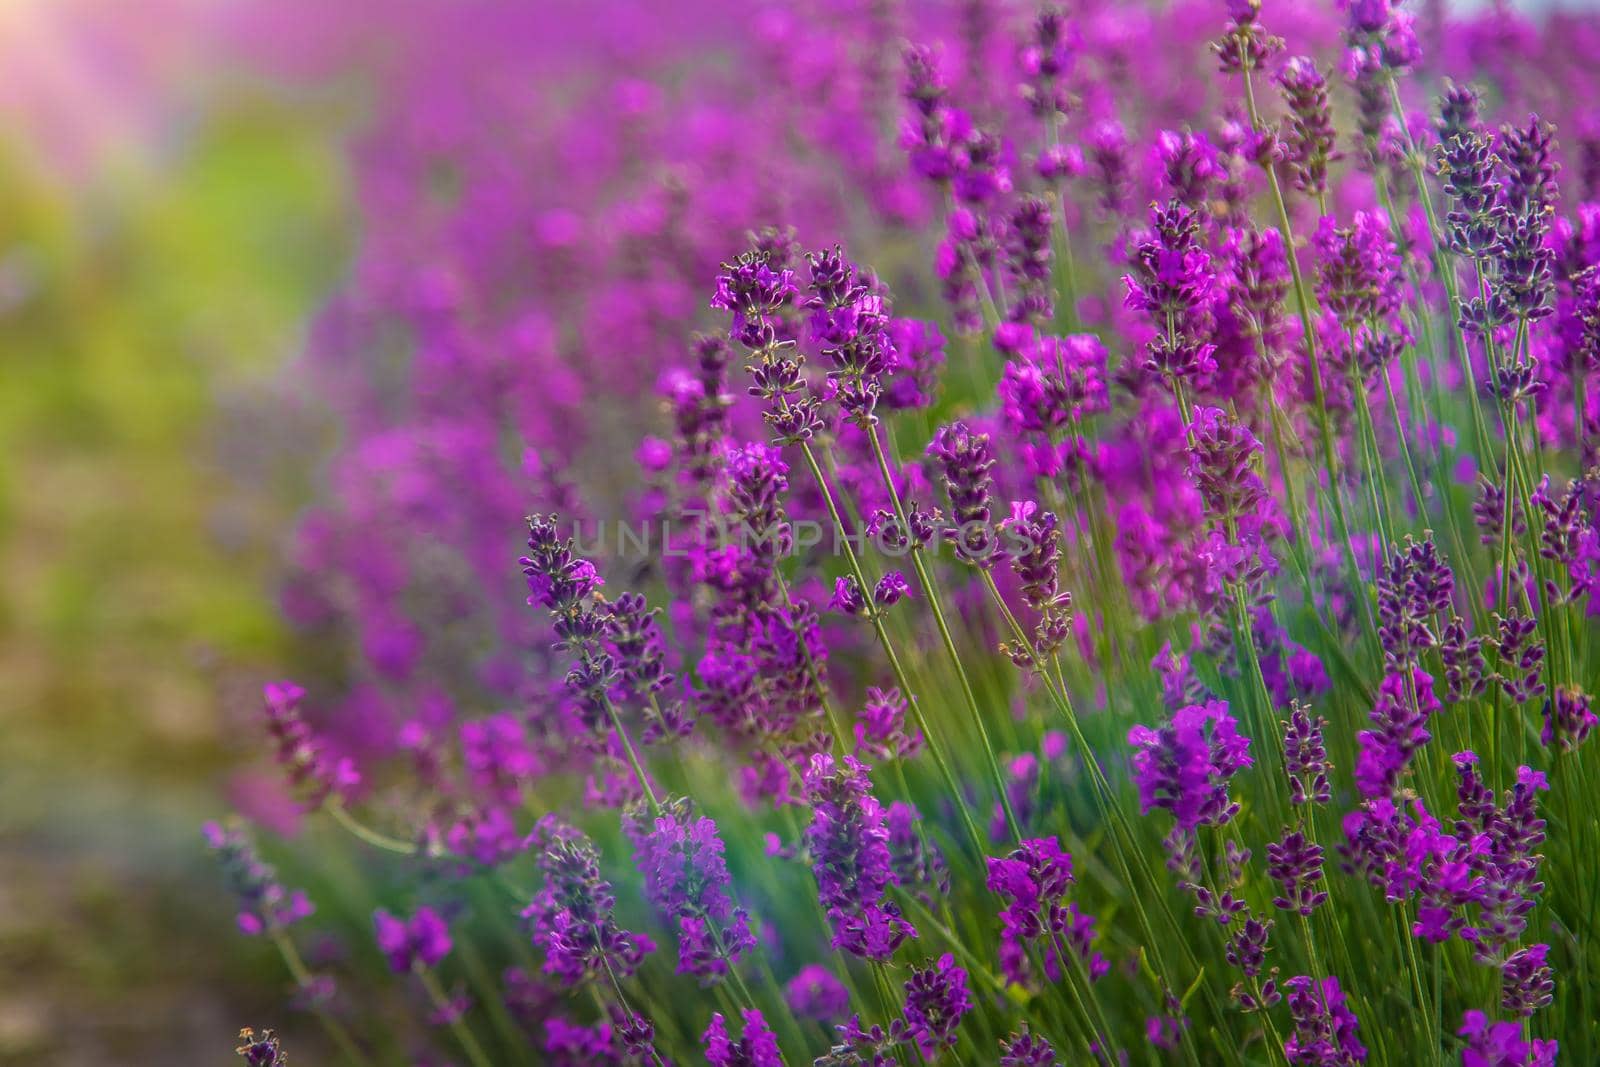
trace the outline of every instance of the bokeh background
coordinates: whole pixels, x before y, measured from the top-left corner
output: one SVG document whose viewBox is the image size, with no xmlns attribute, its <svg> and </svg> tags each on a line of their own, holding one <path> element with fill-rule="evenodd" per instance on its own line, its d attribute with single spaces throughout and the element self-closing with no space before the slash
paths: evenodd
<svg viewBox="0 0 1600 1067">
<path fill-rule="evenodd" d="M 0 589 L 0 1063 L 226 1063 L 232 1030 L 280 997 L 281 980 L 230 933 L 229 906 L 195 834 L 250 778 L 239 778 L 241 697 L 293 656 L 274 600 L 275 562 L 317 449 L 315 420 L 281 394 L 312 314 L 339 274 L 352 238 L 342 143 L 362 108 L 357 84 L 293 77 L 248 31 L 240 10 L 188 0 L 10 0 L 0 5 Z"/>
<path fill-rule="evenodd" d="M 252 758 L 254 695 L 263 679 L 292 671 L 314 654 L 281 620 L 279 597 L 287 540 L 336 438 L 332 424 L 294 374 L 318 311 L 344 275 L 359 238 L 352 159 L 392 50 L 388 4 L 187 0 L 0 0 L 0 677 L 0 1064 L 225 1063 L 238 1025 L 280 1018 L 284 979 L 274 959 L 233 934 L 230 907 L 196 833 L 198 824 L 268 789 L 269 772 Z M 607 4 L 596 34 L 620 33 L 652 4 Z"/>
</svg>

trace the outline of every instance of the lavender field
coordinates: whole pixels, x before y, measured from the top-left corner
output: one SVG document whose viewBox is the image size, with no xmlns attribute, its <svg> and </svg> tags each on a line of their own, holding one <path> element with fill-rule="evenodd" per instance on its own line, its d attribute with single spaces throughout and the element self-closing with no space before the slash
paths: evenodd
<svg viewBox="0 0 1600 1067">
<path fill-rule="evenodd" d="M 1600 63 L 1600 9 L 1378 0 L 824 0 L 820 3 L 164 0 L 148 22 L 100 0 L 19 13 L 1 170 L 13 206 L 0 253 L 0 308 L 12 339 L 0 500 L 7 705 L 0 791 L 0 1062 L 791 1067 L 1600 1064 L 1600 718 Z"/>
</svg>

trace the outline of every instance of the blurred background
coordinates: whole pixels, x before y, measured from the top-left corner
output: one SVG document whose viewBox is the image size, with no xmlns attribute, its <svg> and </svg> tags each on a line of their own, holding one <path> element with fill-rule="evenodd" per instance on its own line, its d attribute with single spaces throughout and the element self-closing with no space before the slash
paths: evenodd
<svg viewBox="0 0 1600 1067">
<path fill-rule="evenodd" d="M 0 724 L 0 1064 L 225 1063 L 238 1026 L 281 1023 L 285 977 L 271 952 L 234 934 L 230 902 L 200 844 L 198 824 L 235 807 L 269 809 L 274 773 L 247 755 L 259 740 L 254 713 L 259 685 L 322 654 L 280 620 L 291 534 L 338 436 L 312 395 L 290 386 L 323 308 L 350 271 L 364 216 L 356 208 L 361 137 L 372 121 L 374 88 L 394 66 L 393 4 L 182 0 L 0 0 Z M 621 2 L 585 27 L 595 40 L 649 36 L 638 24 L 656 5 Z M 525 60 L 556 65 L 565 40 L 552 37 Z M 552 247 L 567 220 L 553 213 L 539 220 Z M 609 74 L 612 54 L 596 47 L 588 56 Z"/>
<path fill-rule="evenodd" d="M 352 237 L 341 138 L 360 106 L 355 92 L 270 70 L 266 51 L 249 48 L 234 11 L 194 0 L 8 0 L 0 5 L 0 598 L 0 1063 L 227 1062 L 232 1031 L 281 999 L 281 980 L 231 934 L 231 908 L 197 839 L 198 823 L 223 811 L 241 749 L 235 705 L 290 656 L 274 595 L 274 566 L 301 491 L 283 445 L 309 432 L 276 397 L 314 311 L 340 273 Z"/>
</svg>

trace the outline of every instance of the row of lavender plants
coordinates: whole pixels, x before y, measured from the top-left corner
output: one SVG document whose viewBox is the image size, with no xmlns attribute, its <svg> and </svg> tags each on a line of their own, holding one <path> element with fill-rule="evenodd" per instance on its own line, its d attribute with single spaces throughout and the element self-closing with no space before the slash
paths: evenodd
<svg viewBox="0 0 1600 1067">
<path fill-rule="evenodd" d="M 1600 862 L 1590 644 L 1600 597 L 1600 211 L 1595 19 L 1412 11 L 1387 3 L 1183 3 L 1151 10 L 1090 1 L 1026 12 L 991 3 L 770 10 L 723 38 L 670 24 L 625 78 L 545 94 L 531 126 L 472 133 L 519 64 L 502 25 L 481 52 L 423 19 L 412 43 L 451 42 L 389 84 L 395 110 L 358 155 L 374 226 L 348 287 L 321 323 L 309 372 L 342 406 L 350 437 L 298 542 L 288 610 L 329 648 L 354 647 L 313 701 L 287 682 L 266 690 L 269 743 L 314 831 L 269 849 L 295 879 L 267 864 L 243 821 L 206 827 L 240 901 L 239 927 L 277 947 L 303 1008 L 346 1061 L 591 1064 L 1387 1064 L 1542 1065 L 1600 1059 Z M 256 1065 L 282 1062 L 277 1036 L 247 1032 L 239 1052 Z M 515 537 L 525 537 L 526 605 L 514 592 Z"/>
</svg>

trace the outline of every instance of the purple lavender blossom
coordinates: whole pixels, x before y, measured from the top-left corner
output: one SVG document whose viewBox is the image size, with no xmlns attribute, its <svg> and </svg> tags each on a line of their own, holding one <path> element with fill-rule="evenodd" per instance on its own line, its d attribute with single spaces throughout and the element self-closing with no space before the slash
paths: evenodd
<svg viewBox="0 0 1600 1067">
<path fill-rule="evenodd" d="M 1195 410 L 1190 426 L 1192 441 L 1189 447 L 1189 472 L 1201 494 L 1209 514 L 1220 523 L 1231 525 L 1246 517 L 1253 516 L 1267 496 L 1266 487 L 1255 466 L 1263 452 L 1260 441 L 1243 425 L 1222 409 L 1201 406 Z"/>
<path fill-rule="evenodd" d="M 1230 0 L 1226 6 L 1230 20 L 1229 28 L 1212 46 L 1219 59 L 1220 70 L 1224 73 L 1265 69 L 1272 57 L 1282 50 L 1284 41 L 1264 31 L 1258 22 L 1262 0 Z"/>
<path fill-rule="evenodd" d="M 1296 702 L 1285 726 L 1284 741 L 1285 765 L 1291 787 L 1290 804 L 1300 805 L 1308 803 L 1325 804 L 1331 800 L 1331 786 L 1328 775 L 1331 768 L 1322 736 L 1328 722 L 1321 716 L 1313 717 Z"/>
<path fill-rule="evenodd" d="M 936 322 L 896 317 L 888 323 L 887 329 L 894 358 L 892 371 L 884 380 L 880 406 L 896 411 L 925 409 L 933 405 L 938 398 L 941 386 L 940 372 L 945 359 L 945 339 Z"/>
<path fill-rule="evenodd" d="M 1482 649 L 1483 638 L 1469 635 L 1464 620 L 1453 616 L 1441 633 L 1439 644 L 1440 655 L 1446 669 L 1446 700 L 1451 703 L 1481 696 L 1488 686 L 1490 677 Z"/>
<path fill-rule="evenodd" d="M 1201 825 L 1224 825 L 1239 811 L 1239 805 L 1228 796 L 1228 783 L 1232 776 L 1253 762 L 1248 753 L 1250 739 L 1238 734 L 1236 721 L 1224 701 L 1215 701 L 1179 708 L 1168 723 L 1157 729 L 1137 725 L 1128 731 L 1128 743 L 1134 747 L 1133 766 L 1142 814 L 1158 807 L 1171 813 L 1180 829 L 1189 829 Z"/>
<path fill-rule="evenodd" d="M 1051 296 L 1053 208 L 1049 199 L 1031 195 L 1022 197 L 1010 215 L 1006 246 L 1006 268 L 1016 284 L 1016 292 L 1009 316 L 1013 322 L 1030 322 L 1042 327 L 1054 318 L 1055 309 Z"/>
<path fill-rule="evenodd" d="M 1157 332 L 1147 346 L 1143 367 L 1147 373 L 1168 384 L 1191 383 L 1214 370 L 1214 344 L 1209 341 L 1212 325 L 1210 306 L 1216 283 L 1210 257 L 1198 243 L 1199 221 L 1194 211 L 1177 200 L 1152 211 L 1151 231 L 1134 249 L 1133 271 L 1122 279 L 1127 290 L 1124 306 L 1148 315 Z"/>
<path fill-rule="evenodd" d="M 813 809 L 813 819 L 804 836 L 818 884 L 819 899 L 831 925 L 834 947 L 868 959 L 885 959 L 908 938 L 916 937 L 916 929 L 900 915 L 897 906 L 884 895 L 893 878 L 885 811 L 872 794 L 866 766 L 849 755 L 838 761 L 826 753 L 814 754 L 803 776 L 806 796 Z"/>
<path fill-rule="evenodd" d="M 1294 187 L 1316 198 L 1325 197 L 1327 190 L 1328 164 L 1338 157 L 1327 82 L 1313 59 L 1297 55 L 1286 61 L 1275 77 L 1282 90 L 1288 110 L 1288 126 L 1282 138 L 1285 149 L 1285 168 Z"/>
<path fill-rule="evenodd" d="M 397 917 L 382 909 L 375 911 L 373 918 L 376 942 L 392 970 L 398 973 L 435 967 L 450 951 L 453 945 L 448 928 L 442 917 L 430 907 L 419 907 L 409 918 Z"/>
<path fill-rule="evenodd" d="M 283 1067 L 287 1061 L 287 1056 L 283 1053 L 280 1042 L 273 1029 L 265 1029 L 258 1034 L 250 1028 L 245 1028 L 240 1031 L 238 1036 L 241 1043 L 235 1050 L 236 1054 L 243 1058 L 247 1067 Z"/>
<path fill-rule="evenodd" d="M 679 974 L 694 975 L 708 981 L 725 974 L 741 955 L 756 945 L 745 910 L 735 906 L 730 897 L 730 877 L 723 854 L 724 844 L 712 819 L 695 814 L 687 799 L 669 799 L 653 817 L 637 807 L 624 822 L 624 830 L 635 847 L 636 860 L 643 875 L 645 896 L 661 914 L 676 919 L 680 936 Z"/>
<path fill-rule="evenodd" d="M 612 915 L 615 902 L 610 884 L 600 876 L 598 851 L 586 836 L 554 815 L 542 817 L 533 834 L 539 868 L 546 881 L 522 914 L 535 946 L 545 951 L 544 971 L 569 988 L 605 975 L 608 969 L 621 978 L 632 974 L 655 945 L 648 937 L 620 929 Z"/>
<path fill-rule="evenodd" d="M 1592 708 L 1588 694 L 1576 688 L 1558 687 L 1545 704 L 1541 742 L 1547 747 L 1555 746 L 1564 752 L 1572 751 L 1581 745 L 1600 722 Z"/>
<path fill-rule="evenodd" d="M 1282 892 L 1272 899 L 1276 907 L 1308 916 L 1329 897 L 1327 891 L 1317 887 L 1323 877 L 1322 864 L 1323 848 L 1309 839 L 1302 830 L 1286 832 L 1281 840 L 1267 845 L 1267 875 L 1279 883 Z"/>
<path fill-rule="evenodd" d="M 1346 1005 L 1345 996 L 1336 977 L 1330 976 L 1319 981 L 1307 976 L 1295 976 L 1284 983 L 1294 1030 L 1284 1041 L 1284 1052 L 1290 1064 L 1323 1067 L 1349 1067 L 1366 1061 L 1367 1050 L 1358 1039 L 1359 1021 Z"/>
<path fill-rule="evenodd" d="M 1447 240 L 1451 251 L 1470 260 L 1485 261 L 1498 250 L 1506 209 L 1501 201 L 1499 180 L 1495 177 L 1493 146 L 1488 134 L 1476 129 L 1467 129 L 1440 146 L 1436 165 L 1454 205 L 1446 217 Z M 1485 308 L 1480 304 L 1475 323 L 1483 324 Z"/>
<path fill-rule="evenodd" d="M 1482 1011 L 1469 1010 L 1464 1013 L 1462 1027 L 1456 1032 L 1467 1041 L 1462 1053 L 1462 1067 L 1556 1067 L 1557 1041 L 1537 1039 L 1530 1041 L 1523 1039 L 1521 1026 L 1515 1022 L 1491 1022 Z"/>
<path fill-rule="evenodd" d="M 793 308 L 798 292 L 791 269 L 773 266 L 772 250 L 757 248 L 724 265 L 710 306 L 730 312 L 732 339 L 751 353 L 749 393 L 763 400 L 762 416 L 781 444 L 809 441 L 824 424 L 818 398 L 808 393 L 793 339 L 789 337 L 786 316 Z"/>
<path fill-rule="evenodd" d="M 1270 934 L 1275 924 L 1273 919 L 1258 919 L 1252 916 L 1247 918 L 1230 937 L 1225 948 L 1225 957 L 1230 964 L 1238 968 L 1245 977 L 1254 978 L 1262 972 Z"/>
<path fill-rule="evenodd" d="M 895 801 L 889 807 L 886 818 L 889 834 L 890 864 L 895 884 L 918 898 L 925 906 L 932 907 L 936 900 L 946 898 L 951 890 L 948 865 L 940 848 L 927 838 L 923 825 L 923 817 L 916 807 L 904 801 Z"/>
<path fill-rule="evenodd" d="M 890 311 L 883 286 L 843 256 L 839 246 L 807 255 L 810 268 L 809 297 L 803 306 L 809 311 L 809 333 L 831 365 L 827 376 L 835 387 L 835 396 L 845 416 L 864 427 L 876 422 L 875 410 L 883 390 L 883 377 L 894 365 L 895 355 L 889 329 Z"/>
<path fill-rule="evenodd" d="M 1406 674 L 1392 673 L 1385 676 L 1374 708 L 1369 717 L 1376 727 L 1358 734 L 1358 753 L 1354 773 L 1357 786 L 1364 797 L 1374 798 L 1391 795 L 1417 750 L 1432 738 L 1426 724 L 1441 705 L 1435 696 L 1431 676 L 1417 668 Z"/>
<path fill-rule="evenodd" d="M 991 567 L 1001 552 L 991 514 L 992 470 L 994 463 L 989 436 L 975 431 L 960 421 L 939 428 L 927 452 L 937 463 L 943 485 L 950 501 L 952 526 L 948 532 L 954 538 L 957 553 L 963 560 L 978 566 Z"/>
<path fill-rule="evenodd" d="M 1393 670 L 1415 664 L 1422 653 L 1438 645 L 1437 621 L 1451 607 L 1454 588 L 1454 577 L 1449 567 L 1439 558 L 1431 538 L 1416 542 L 1408 537 L 1404 546 L 1397 549 L 1376 580 L 1378 633 L 1386 664 Z"/>
<path fill-rule="evenodd" d="M 207 847 L 216 853 L 226 880 L 240 907 L 235 920 L 241 932 L 253 936 L 283 929 L 313 914 L 314 908 L 306 894 L 299 890 L 287 890 L 278 879 L 275 868 L 263 861 L 241 826 L 207 822 L 202 829 Z"/>
<path fill-rule="evenodd" d="M 1029 642 L 1004 643 L 1001 647 L 1019 667 L 1042 669 L 1042 665 L 1034 662 L 1035 657 L 1046 660 L 1056 655 L 1070 635 L 1072 594 L 1059 589 L 1061 544 L 1057 517 L 1050 511 L 1040 511 L 1034 501 L 1013 501 L 1010 517 L 1001 524 L 1008 546 L 1007 554 L 1013 572 L 1019 581 L 1023 600 L 1037 615 Z"/>
<path fill-rule="evenodd" d="M 273 744 L 277 761 L 288 773 L 291 784 L 301 795 L 307 809 L 315 809 L 330 800 L 344 800 L 360 783 L 360 777 L 351 759 L 330 757 L 322 741 L 300 715 L 306 691 L 291 681 L 267 684 L 263 689 L 266 726 Z"/>
<path fill-rule="evenodd" d="M 1062 1067 L 1053 1047 L 1048 1040 L 1025 1031 L 1000 1040 L 1000 1056 L 999 1067 Z"/>
<path fill-rule="evenodd" d="M 905 983 L 904 1014 L 908 1035 L 916 1044 L 924 1060 L 931 1063 L 938 1061 L 942 1052 L 955 1046 L 957 1042 L 957 1030 L 963 1016 L 972 1009 L 965 970 L 955 964 L 953 955 L 946 953 L 932 966 L 913 969 L 912 975 Z"/>
<path fill-rule="evenodd" d="M 1529 1017 L 1553 1001 L 1554 989 L 1553 972 L 1548 963 L 1549 945 L 1540 943 L 1517 950 L 1507 958 L 1501 969 L 1501 1007 L 1515 1016 Z"/>
<path fill-rule="evenodd" d="M 924 739 L 920 730 L 913 726 L 908 729 L 906 722 L 908 703 L 898 688 L 884 689 L 869 686 L 865 702 L 854 726 L 857 750 L 877 760 L 912 759 L 923 747 Z"/>
<path fill-rule="evenodd" d="M 1070 952 L 1078 958 L 1071 966 L 1084 966 L 1092 982 L 1109 972 L 1109 963 L 1092 945 L 1095 920 L 1079 911 L 1075 903 L 1066 900 L 1067 891 L 1075 880 L 1071 858 L 1054 837 L 1023 840 L 1019 848 L 1004 858 L 988 858 L 988 888 L 1007 902 L 1000 915 L 1002 923 L 1000 955 L 1001 973 L 1010 981 L 1023 986 L 1030 985 L 1031 958 L 1043 958 L 1047 978 L 1053 983 L 1065 980 L 1063 952 Z"/>
<path fill-rule="evenodd" d="M 1030 340 L 1016 351 L 1016 358 L 1005 363 L 999 390 L 1007 426 L 1015 430 L 1055 438 L 1088 417 L 1109 409 L 1106 381 L 1107 352 L 1102 343 L 1091 335 L 1071 335 L 1064 337 L 1045 336 Z"/>
<path fill-rule="evenodd" d="M 849 1007 L 849 994 L 841 982 L 827 969 L 817 964 L 806 964 L 785 987 L 785 998 L 791 1010 L 798 1017 L 825 1023 L 841 1018 Z"/>
<path fill-rule="evenodd" d="M 1501 668 L 1498 674 L 1503 692 L 1514 705 L 1543 697 L 1547 688 L 1543 680 L 1544 646 L 1537 636 L 1538 621 L 1533 617 L 1514 613 L 1508 616 L 1496 616 L 1498 639 L 1495 646 L 1501 661 Z"/>
<path fill-rule="evenodd" d="M 851 617 L 861 617 L 868 612 L 867 602 L 857 579 L 852 575 L 842 575 L 835 579 L 834 590 L 828 602 L 829 609 Z"/>
<path fill-rule="evenodd" d="M 783 1067 L 783 1061 L 776 1038 L 759 1010 L 744 1009 L 745 1031 L 736 1042 L 730 1037 L 722 1013 L 714 1013 L 710 1025 L 702 1037 L 708 1064 L 712 1067 Z"/>
</svg>

